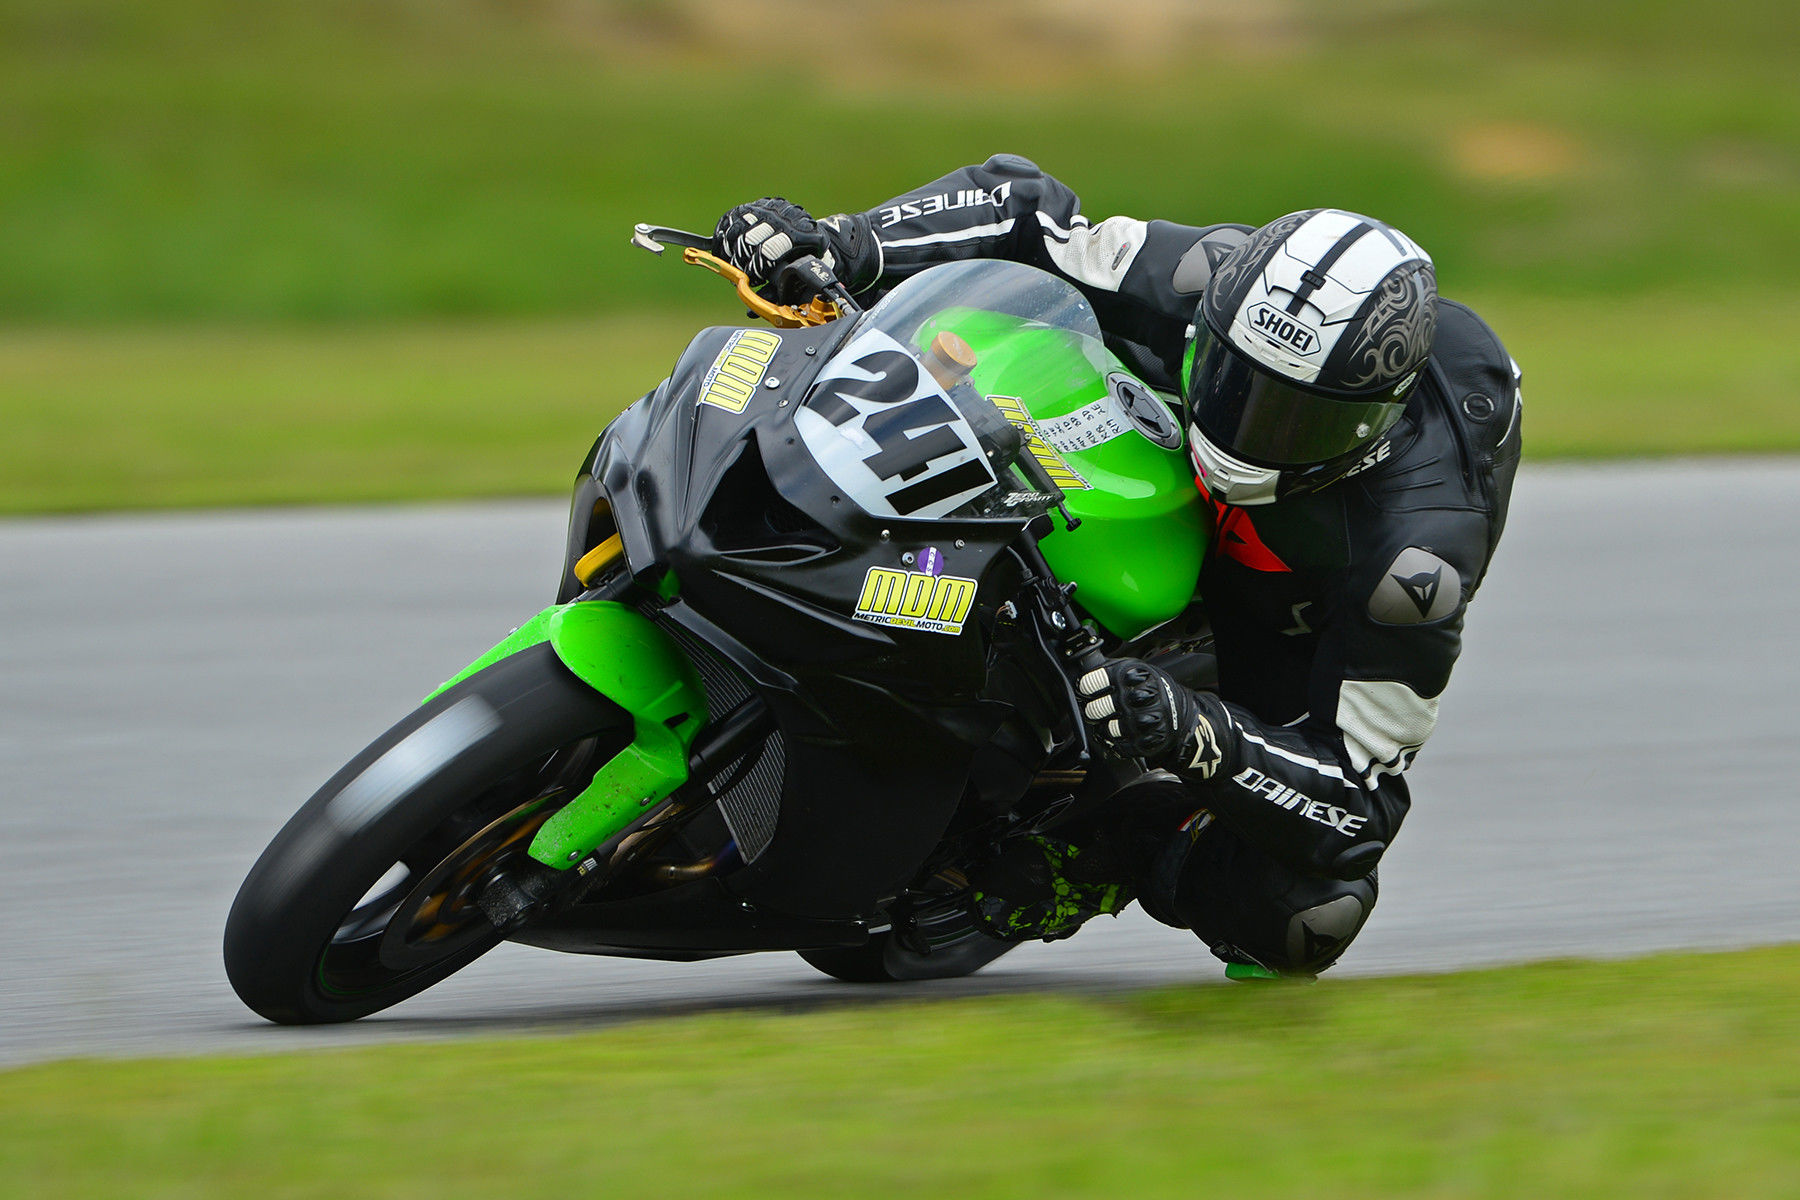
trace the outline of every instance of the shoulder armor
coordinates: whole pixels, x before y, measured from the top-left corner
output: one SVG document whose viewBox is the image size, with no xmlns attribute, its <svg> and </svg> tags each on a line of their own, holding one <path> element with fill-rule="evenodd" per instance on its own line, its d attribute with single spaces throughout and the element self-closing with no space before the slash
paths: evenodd
<svg viewBox="0 0 1800 1200">
<path fill-rule="evenodd" d="M 1522 400 L 1519 369 L 1491 328 L 1466 305 L 1441 299 L 1438 328 L 1432 351 L 1432 364 L 1444 388 L 1452 419 L 1458 422 L 1476 471 L 1485 471 L 1518 458 Z"/>
<path fill-rule="evenodd" d="M 1253 230 L 1248 226 L 1227 224 L 1207 228 L 1193 245 L 1181 258 L 1174 269 L 1172 285 L 1176 293 L 1195 295 L 1203 292 L 1219 262 L 1244 241 Z"/>
<path fill-rule="evenodd" d="M 1033 161 L 1020 155 L 1008 153 L 1000 153 L 992 156 L 983 164 L 985 169 L 1001 174 L 1010 175 L 1023 178 L 1042 175 L 1041 168 Z"/>
</svg>

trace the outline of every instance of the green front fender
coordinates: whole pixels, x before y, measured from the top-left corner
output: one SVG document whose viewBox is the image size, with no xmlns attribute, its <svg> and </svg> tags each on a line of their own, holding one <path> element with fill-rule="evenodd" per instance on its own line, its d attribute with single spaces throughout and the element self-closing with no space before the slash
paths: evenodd
<svg viewBox="0 0 1800 1200">
<path fill-rule="evenodd" d="M 572 673 L 632 716 L 635 738 L 597 771 L 590 786 L 547 820 L 533 839 L 528 853 L 536 860 L 559 870 L 569 867 L 624 828 L 646 808 L 672 793 L 688 779 L 688 753 L 695 737 L 708 718 L 704 690 L 691 663 L 668 635 L 628 606 L 610 601 L 576 601 L 540 612 L 434 692 L 433 697 L 504 657 L 547 641 Z"/>
</svg>

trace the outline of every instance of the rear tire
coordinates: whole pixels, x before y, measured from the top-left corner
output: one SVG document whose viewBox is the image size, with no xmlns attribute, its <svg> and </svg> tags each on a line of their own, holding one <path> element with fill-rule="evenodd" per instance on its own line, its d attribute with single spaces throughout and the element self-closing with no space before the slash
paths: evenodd
<svg viewBox="0 0 1800 1200">
<path fill-rule="evenodd" d="M 354 758 L 294 815 L 261 856 L 240 889 L 225 927 L 224 956 L 228 976 L 240 999 L 266 1019 L 287 1025 L 347 1021 L 386 1008 L 435 984 L 491 949 L 503 938 L 476 901 L 494 875 L 539 868 L 523 853 L 537 827 L 590 780 L 594 770 L 632 737 L 630 716 L 571 674 L 546 643 L 504 658 L 421 706 Z"/>
</svg>

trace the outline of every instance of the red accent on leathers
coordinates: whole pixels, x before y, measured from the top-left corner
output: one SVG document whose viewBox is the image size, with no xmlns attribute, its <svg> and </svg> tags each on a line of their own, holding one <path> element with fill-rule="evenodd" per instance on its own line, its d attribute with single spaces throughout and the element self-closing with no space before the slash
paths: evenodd
<svg viewBox="0 0 1800 1200">
<path fill-rule="evenodd" d="M 1247 513 L 1242 508 L 1235 508 L 1213 499 L 1198 478 L 1196 483 L 1214 510 L 1217 551 L 1223 556 L 1255 570 L 1272 573 L 1291 573 L 1291 569 L 1265 544 L 1255 529 Z"/>
</svg>

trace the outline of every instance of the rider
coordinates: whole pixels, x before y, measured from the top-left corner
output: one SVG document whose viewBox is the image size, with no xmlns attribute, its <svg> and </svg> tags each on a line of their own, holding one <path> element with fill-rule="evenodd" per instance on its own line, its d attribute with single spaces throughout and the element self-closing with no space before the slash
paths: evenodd
<svg viewBox="0 0 1800 1200">
<path fill-rule="evenodd" d="M 1151 769 L 1114 803 L 1116 853 L 1086 856 L 1117 865 L 1153 918 L 1197 933 L 1234 975 L 1313 974 L 1333 964 L 1364 924 L 1377 896 L 1375 868 L 1411 804 L 1404 773 L 1435 727 L 1440 698 L 1460 649 L 1463 620 L 1501 534 L 1520 445 L 1519 371 L 1488 326 L 1464 305 L 1438 298 L 1432 259 L 1391 225 L 1334 208 L 1295 212 L 1263 226 L 1194 226 L 1117 216 L 1091 223 L 1071 190 L 1019 156 L 995 155 L 865 212 L 816 219 L 789 201 L 769 198 L 731 208 L 716 228 L 720 252 L 762 285 L 793 258 L 816 253 L 854 293 L 876 294 L 937 263 L 983 257 L 1018 260 L 1068 279 L 1091 301 L 1111 350 L 1183 415 L 1198 485 L 1215 512 L 1215 538 L 1198 583 L 1216 654 L 1216 683 L 1151 635 L 1078 681 L 1087 720 L 1104 746 Z M 1095 911 L 1113 911 L 1117 891 L 1079 880 L 1074 851 L 1042 843 L 1058 899 L 1025 934 L 1064 936 Z"/>
</svg>

